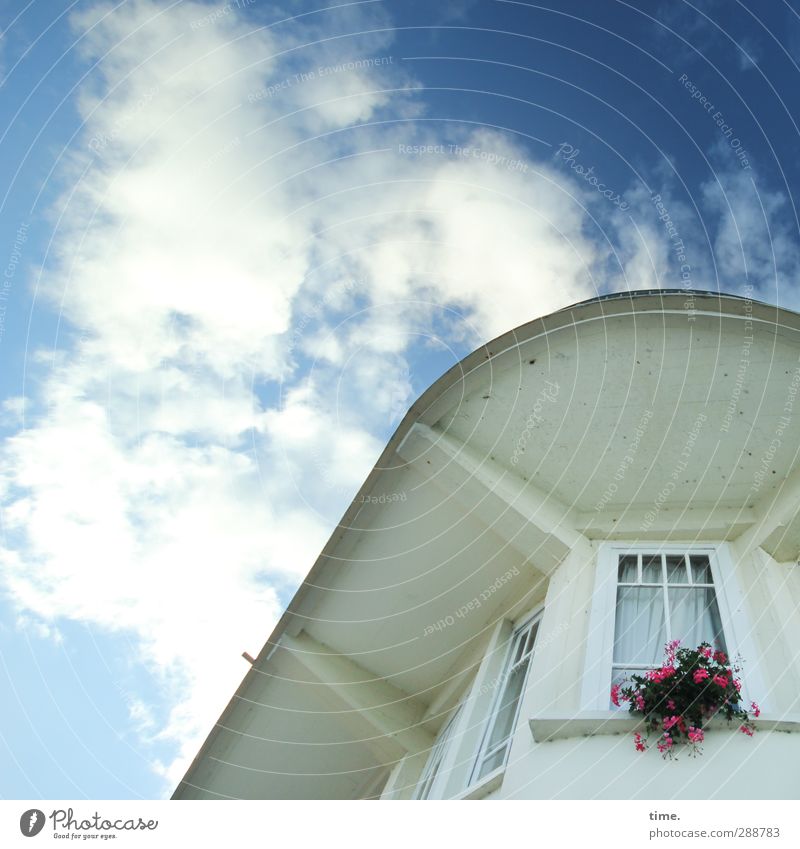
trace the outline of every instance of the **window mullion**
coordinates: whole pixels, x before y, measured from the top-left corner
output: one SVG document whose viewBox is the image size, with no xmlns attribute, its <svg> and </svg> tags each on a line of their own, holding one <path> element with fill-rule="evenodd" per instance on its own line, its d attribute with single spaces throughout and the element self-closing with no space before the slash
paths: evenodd
<svg viewBox="0 0 800 849">
<path fill-rule="evenodd" d="M 663 598 L 665 613 L 665 632 L 668 643 L 673 639 L 669 606 L 668 585 L 666 567 L 665 556 L 662 552 L 661 557 Z"/>
</svg>

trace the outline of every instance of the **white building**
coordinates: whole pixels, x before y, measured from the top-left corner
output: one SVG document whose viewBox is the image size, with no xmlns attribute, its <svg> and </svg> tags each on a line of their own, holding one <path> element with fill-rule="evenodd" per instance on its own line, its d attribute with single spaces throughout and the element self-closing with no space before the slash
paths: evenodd
<svg viewBox="0 0 800 849">
<path fill-rule="evenodd" d="M 533 321 L 478 349 L 437 381 L 411 408 L 177 789 L 174 798 L 797 798 L 800 793 L 800 568 L 800 315 L 745 299 L 711 294 L 657 291 L 598 298 Z M 763 706 L 753 739 L 722 723 L 707 732 L 703 757 L 664 761 L 654 749 L 638 754 L 631 743 L 635 720 L 608 702 L 613 675 L 661 662 L 663 642 L 674 637 L 693 645 L 706 638 L 744 657 L 744 692 Z"/>
</svg>

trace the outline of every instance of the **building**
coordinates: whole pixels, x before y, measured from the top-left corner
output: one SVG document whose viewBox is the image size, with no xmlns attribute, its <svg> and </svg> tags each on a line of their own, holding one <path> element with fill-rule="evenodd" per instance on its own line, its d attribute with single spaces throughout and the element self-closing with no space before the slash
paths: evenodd
<svg viewBox="0 0 800 849">
<path fill-rule="evenodd" d="M 410 409 L 174 794 L 174 798 L 797 798 L 800 793 L 800 568 L 800 315 L 744 298 L 664 290 L 600 297 L 530 322 L 476 350 L 436 382 Z M 744 657 L 744 692 L 762 704 L 756 735 L 750 739 L 723 724 L 708 731 L 703 757 L 664 761 L 656 751 L 635 752 L 630 735 L 636 720 L 609 703 L 611 680 L 628 670 L 658 664 L 667 638 L 693 643 L 707 638 Z"/>
</svg>

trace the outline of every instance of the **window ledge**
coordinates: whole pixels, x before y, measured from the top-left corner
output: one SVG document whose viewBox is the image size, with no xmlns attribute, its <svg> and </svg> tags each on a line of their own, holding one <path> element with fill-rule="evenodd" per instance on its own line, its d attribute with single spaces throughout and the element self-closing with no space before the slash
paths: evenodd
<svg viewBox="0 0 800 849">
<path fill-rule="evenodd" d="M 573 715 L 561 714 L 543 714 L 530 718 L 529 722 L 534 741 L 541 742 L 578 737 L 632 733 L 643 728 L 642 720 L 627 713 L 610 711 L 584 711 Z M 800 714 L 787 714 L 782 717 L 763 715 L 757 719 L 753 720 L 757 731 L 767 731 L 796 732 L 800 731 Z M 729 726 L 726 719 L 719 717 L 711 720 L 706 727 L 710 729 L 723 729 Z M 729 725 L 736 728 L 735 720 Z"/>
<path fill-rule="evenodd" d="M 505 766 L 501 766 L 486 776 L 477 783 L 472 785 L 462 792 L 452 798 L 458 800 L 474 800 L 482 798 L 500 787 L 503 781 L 505 770 Z"/>
</svg>

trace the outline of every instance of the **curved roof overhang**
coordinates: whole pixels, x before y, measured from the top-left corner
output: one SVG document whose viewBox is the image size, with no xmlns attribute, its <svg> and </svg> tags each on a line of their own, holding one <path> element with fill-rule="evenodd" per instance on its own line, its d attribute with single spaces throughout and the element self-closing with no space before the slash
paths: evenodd
<svg viewBox="0 0 800 849">
<path fill-rule="evenodd" d="M 549 576 L 577 541 L 611 539 L 738 539 L 762 547 L 779 561 L 796 560 L 800 549 L 800 522 L 796 518 L 800 486 L 800 408 L 793 407 L 800 380 L 800 315 L 742 297 L 677 290 L 659 290 L 598 297 L 527 323 L 478 348 L 437 380 L 409 409 L 186 775 L 174 796 L 359 797 L 404 753 L 424 748 L 479 657 L 496 619 L 518 614 L 543 597 Z M 499 582 L 500 586 L 475 613 L 460 619 L 452 614 Z M 430 636 L 429 629 L 449 616 L 453 623 Z M 373 705 L 390 705 L 377 719 Z"/>
</svg>

